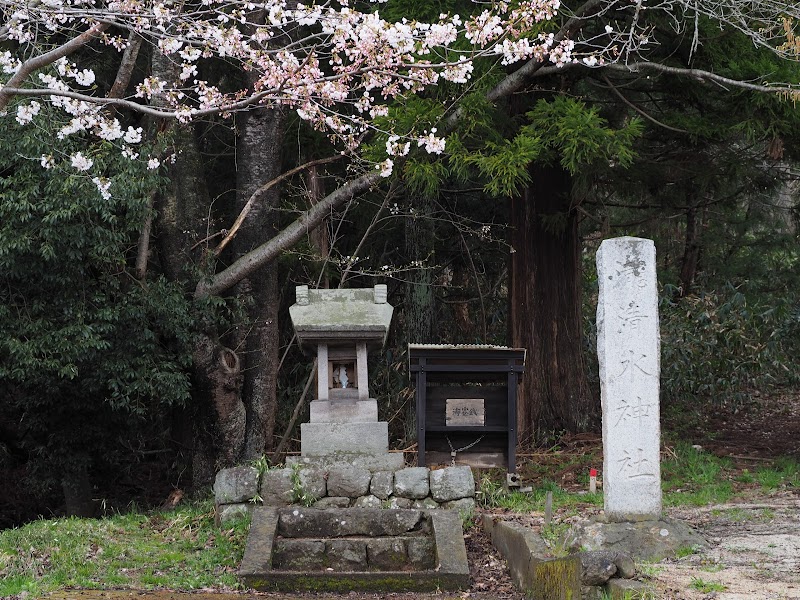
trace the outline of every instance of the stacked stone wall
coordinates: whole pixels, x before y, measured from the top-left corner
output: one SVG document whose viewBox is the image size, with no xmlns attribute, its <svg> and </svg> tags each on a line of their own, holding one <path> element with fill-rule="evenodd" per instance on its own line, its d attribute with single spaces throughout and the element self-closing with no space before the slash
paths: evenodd
<svg viewBox="0 0 800 600">
<path fill-rule="evenodd" d="M 225 522 L 243 515 L 256 506 L 306 506 L 318 508 L 382 508 L 445 509 L 468 511 L 474 510 L 475 482 L 471 469 L 466 465 L 433 470 L 423 467 L 411 467 L 393 471 L 372 471 L 352 464 L 340 464 L 325 468 L 296 465 L 292 467 L 270 469 L 261 474 L 255 467 L 243 466 L 222 470 L 216 476 L 214 488 L 218 522 Z"/>
</svg>

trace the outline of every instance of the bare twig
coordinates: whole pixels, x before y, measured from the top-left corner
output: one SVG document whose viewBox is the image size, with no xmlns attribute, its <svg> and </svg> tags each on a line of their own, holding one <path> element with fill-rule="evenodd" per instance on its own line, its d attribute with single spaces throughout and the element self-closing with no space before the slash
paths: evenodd
<svg viewBox="0 0 800 600">
<path fill-rule="evenodd" d="M 660 127 L 678 133 L 688 134 L 688 131 L 670 126 L 663 123 L 651 116 L 628 100 L 612 83 L 604 73 L 602 78 L 612 91 L 627 105 L 643 117 Z"/>
<path fill-rule="evenodd" d="M 283 449 L 288 441 L 303 406 L 310 387 L 317 373 L 317 359 L 315 358 L 313 364 L 312 369 L 307 380 L 300 398 L 295 406 L 294 410 L 286 429 L 275 451 L 272 456 L 271 464 L 278 464 L 284 456 Z"/>
</svg>

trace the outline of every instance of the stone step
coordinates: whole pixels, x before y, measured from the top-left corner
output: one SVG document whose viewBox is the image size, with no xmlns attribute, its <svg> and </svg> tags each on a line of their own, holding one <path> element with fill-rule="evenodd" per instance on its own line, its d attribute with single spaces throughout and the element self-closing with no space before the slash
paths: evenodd
<svg viewBox="0 0 800 600">
<path fill-rule="evenodd" d="M 426 570 L 435 568 L 435 546 L 432 538 L 420 533 L 416 535 L 377 537 L 351 537 L 331 539 L 297 538 L 276 538 L 274 546 L 272 560 L 273 569 L 279 569 L 297 571 L 325 571 L 329 569 L 336 571 L 385 571 Z"/>
<path fill-rule="evenodd" d="M 466 589 L 469 585 L 469 571 L 460 518 L 456 512 L 439 510 L 343 509 L 313 509 L 261 507 L 254 509 L 251 527 L 239 573 L 246 584 L 259 591 L 327 591 L 334 592 L 357 591 L 387 592 L 396 591 L 428 591 Z"/>
</svg>

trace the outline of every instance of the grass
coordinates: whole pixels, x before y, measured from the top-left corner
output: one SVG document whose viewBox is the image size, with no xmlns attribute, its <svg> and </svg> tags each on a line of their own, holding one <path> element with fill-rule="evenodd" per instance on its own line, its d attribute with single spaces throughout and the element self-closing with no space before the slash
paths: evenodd
<svg viewBox="0 0 800 600">
<path fill-rule="evenodd" d="M 233 589 L 240 586 L 234 571 L 241 559 L 249 525 L 246 518 L 222 530 L 215 528 L 211 501 L 178 507 L 172 510 L 147 514 L 132 513 L 100 519 L 60 519 L 36 521 L 19 528 L 0 532 L 0 598 L 26 592 L 34 596 L 68 587 L 95 589 L 114 587 L 143 589 L 162 588 L 189 590 L 201 588 Z"/>
<path fill-rule="evenodd" d="M 712 454 L 699 450 L 684 442 L 680 442 L 674 446 L 674 455 L 662 462 L 662 487 L 664 491 L 664 504 L 668 506 L 687 505 L 701 506 L 710 504 L 727 502 L 734 495 L 733 476 L 733 466 L 730 460 L 717 457 Z"/>
<path fill-rule="evenodd" d="M 495 473 L 488 473 L 481 478 L 477 498 L 479 503 L 485 507 L 503 508 L 515 512 L 523 512 L 544 511 L 547 492 L 552 492 L 554 514 L 557 508 L 566 508 L 570 510 L 575 510 L 581 506 L 591 505 L 602 506 L 603 500 L 602 493 L 584 494 L 571 493 L 564 490 L 551 480 L 546 479 L 530 492 L 522 492 L 513 489 L 507 490 L 503 487 L 500 477 Z"/>
<path fill-rule="evenodd" d="M 677 548 L 675 552 L 675 556 L 679 559 L 687 557 L 696 554 L 700 551 L 700 547 L 694 546 L 685 546 Z"/>
<path fill-rule="evenodd" d="M 730 459 L 718 457 L 684 442 L 677 442 L 668 458 L 661 462 L 663 501 L 665 506 L 703 506 L 727 503 L 738 494 L 757 485 L 765 493 L 784 488 L 800 488 L 800 463 L 790 458 L 778 458 L 771 466 L 764 466 L 753 472 L 737 469 Z M 574 512 L 587 505 L 599 507 L 603 505 L 602 491 L 593 494 L 568 492 L 544 475 L 544 466 L 534 467 L 526 465 L 526 475 L 538 481 L 538 485 L 531 491 L 524 493 L 517 490 L 508 490 L 503 487 L 504 473 L 489 471 L 482 478 L 477 500 L 485 507 L 501 508 L 516 512 L 543 511 L 547 491 L 553 492 L 553 507 Z M 591 454 L 581 458 L 570 457 L 566 460 L 581 466 L 580 472 L 588 471 L 584 464 L 598 464 L 598 458 Z M 752 518 L 744 514 L 739 515 L 732 511 L 728 516 L 735 521 Z M 554 465 L 549 465 L 551 472 Z"/>
<path fill-rule="evenodd" d="M 727 590 L 727 586 L 714 582 L 709 582 L 697 577 L 692 577 L 690 587 L 703 593 L 720 592 Z"/>
</svg>

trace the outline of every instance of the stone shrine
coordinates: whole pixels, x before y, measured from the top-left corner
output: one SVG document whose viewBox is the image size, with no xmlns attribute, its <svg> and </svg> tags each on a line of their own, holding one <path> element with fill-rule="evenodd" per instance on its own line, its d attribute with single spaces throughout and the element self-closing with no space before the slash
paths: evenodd
<svg viewBox="0 0 800 600">
<path fill-rule="evenodd" d="M 662 504 L 660 468 L 660 420 L 659 403 L 660 347 L 655 248 L 652 240 L 629 237 L 604 240 L 597 254 L 599 293 L 597 313 L 597 341 L 601 389 L 603 449 L 604 455 L 603 480 L 605 515 L 611 521 L 632 521 L 655 520 L 660 519 Z"/>
<path fill-rule="evenodd" d="M 403 455 L 388 453 L 388 423 L 378 421 L 377 401 L 369 394 L 368 351 L 382 348 L 385 342 L 394 309 L 387 301 L 387 285 L 376 285 L 372 288 L 356 289 L 325 289 L 311 290 L 306 286 L 296 287 L 296 303 L 288 309 L 298 338 L 303 347 L 317 354 L 317 395 L 310 405 L 310 422 L 301 424 L 301 457 L 290 459 L 288 463 L 313 464 L 330 464 L 338 462 L 347 462 L 372 470 L 395 470 L 403 468 Z"/>
</svg>

